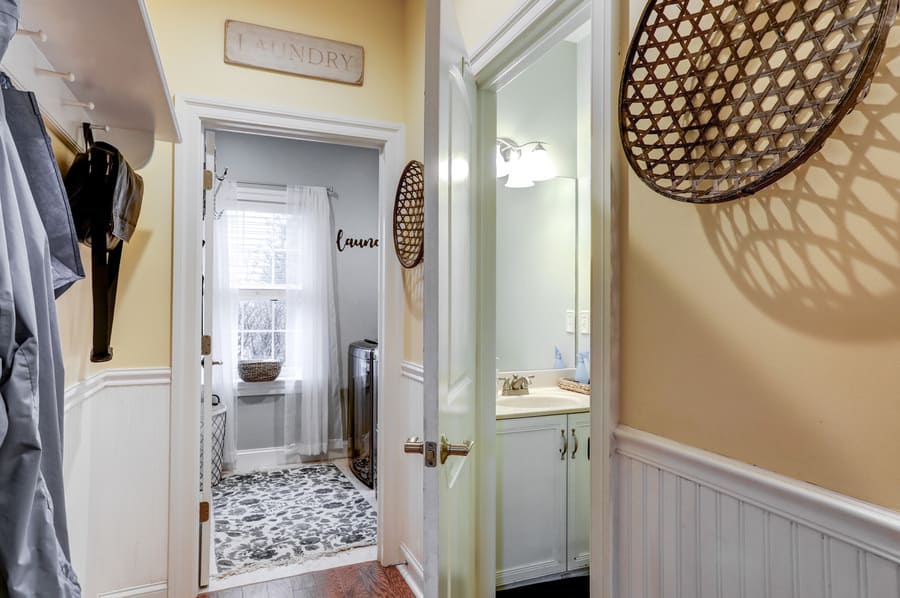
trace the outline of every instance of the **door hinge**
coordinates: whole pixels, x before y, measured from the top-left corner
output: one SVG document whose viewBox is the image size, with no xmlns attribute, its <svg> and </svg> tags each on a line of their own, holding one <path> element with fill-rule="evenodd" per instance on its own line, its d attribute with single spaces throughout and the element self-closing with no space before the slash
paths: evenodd
<svg viewBox="0 0 900 598">
<path fill-rule="evenodd" d="M 203 170 L 203 182 L 204 190 L 209 191 L 213 189 L 213 172 L 207 169 Z"/>
<path fill-rule="evenodd" d="M 209 521 L 210 515 L 210 503 L 207 501 L 201 501 L 199 504 L 199 519 L 200 523 L 204 523 Z"/>
<path fill-rule="evenodd" d="M 211 355 L 212 349 L 212 340 L 211 335 L 203 335 L 201 338 L 201 356 L 207 356 Z"/>
</svg>

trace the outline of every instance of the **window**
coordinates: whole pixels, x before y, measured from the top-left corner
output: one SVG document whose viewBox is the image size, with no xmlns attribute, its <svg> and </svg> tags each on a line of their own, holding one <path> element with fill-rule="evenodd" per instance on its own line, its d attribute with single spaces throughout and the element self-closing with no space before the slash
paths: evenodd
<svg viewBox="0 0 900 598">
<path fill-rule="evenodd" d="M 287 217 L 276 205 L 269 204 L 261 206 L 258 202 L 246 201 L 247 209 L 231 209 L 226 211 L 230 272 L 230 287 L 239 289 L 237 360 L 271 360 L 284 361 L 285 349 L 286 311 L 285 306 L 286 284 L 285 270 Z"/>
</svg>

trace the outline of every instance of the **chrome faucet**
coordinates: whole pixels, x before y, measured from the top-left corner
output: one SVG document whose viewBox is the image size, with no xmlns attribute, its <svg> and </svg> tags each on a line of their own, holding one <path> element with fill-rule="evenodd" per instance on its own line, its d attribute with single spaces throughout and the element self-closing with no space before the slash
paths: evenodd
<svg viewBox="0 0 900 598">
<path fill-rule="evenodd" d="M 521 376 L 514 374 L 510 377 L 499 377 L 498 381 L 502 382 L 501 396 L 512 396 L 529 394 L 529 390 L 530 386 L 533 382 L 534 376 Z"/>
</svg>

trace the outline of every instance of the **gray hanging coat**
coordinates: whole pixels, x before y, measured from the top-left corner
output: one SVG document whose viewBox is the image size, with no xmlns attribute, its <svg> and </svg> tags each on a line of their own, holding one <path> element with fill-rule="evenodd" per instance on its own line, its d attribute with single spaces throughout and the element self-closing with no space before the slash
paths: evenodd
<svg viewBox="0 0 900 598">
<path fill-rule="evenodd" d="M 80 596 L 80 588 L 69 560 L 62 478 L 62 434 L 63 368 L 54 300 L 49 242 L 5 118 L 5 108 L 0 98 L 0 591 L 0 596 L 64 598 Z M 0 0 L 0 51 L 5 49 L 17 26 L 18 6 L 15 0 Z"/>
<path fill-rule="evenodd" d="M 75 282 L 85 277 L 68 197 L 34 93 L 15 89 L 5 73 L 0 73 L 0 83 L 6 111 L 6 121 L 14 141 L 49 241 L 54 291 L 56 297 L 60 296 Z"/>
</svg>

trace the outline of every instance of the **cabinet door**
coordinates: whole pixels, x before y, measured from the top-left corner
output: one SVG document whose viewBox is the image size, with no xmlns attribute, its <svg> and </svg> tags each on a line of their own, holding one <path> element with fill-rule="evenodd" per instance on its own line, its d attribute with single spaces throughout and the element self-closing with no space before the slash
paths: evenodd
<svg viewBox="0 0 900 598">
<path fill-rule="evenodd" d="M 567 570 L 573 570 L 589 566 L 590 546 L 589 534 L 590 530 L 590 468 L 589 461 L 590 413 L 568 415 L 567 433 L 569 437 L 567 462 L 568 466 L 567 517 Z"/>
<path fill-rule="evenodd" d="M 496 460 L 497 481 L 496 554 L 498 586 L 566 571 L 566 483 L 567 453 L 565 449 L 567 419 L 565 415 L 501 420 L 497 422 Z"/>
</svg>

